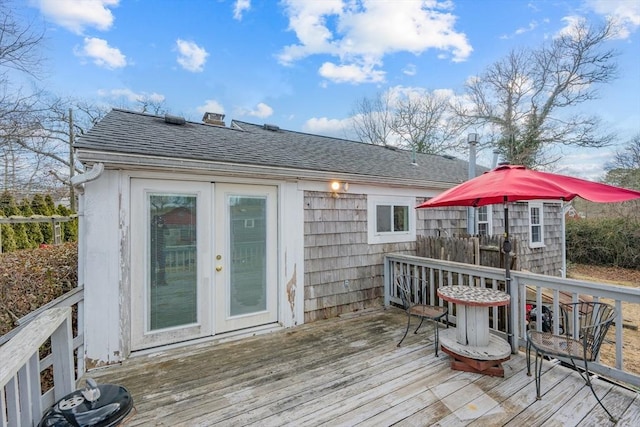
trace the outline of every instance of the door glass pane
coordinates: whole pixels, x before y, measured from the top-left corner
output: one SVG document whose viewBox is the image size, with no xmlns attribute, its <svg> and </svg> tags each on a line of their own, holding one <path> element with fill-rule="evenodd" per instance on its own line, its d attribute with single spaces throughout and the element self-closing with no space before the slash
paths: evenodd
<svg viewBox="0 0 640 427">
<path fill-rule="evenodd" d="M 230 251 L 231 255 L 230 280 L 230 315 L 234 316 L 258 312 L 266 310 L 267 305 L 266 296 L 266 246 L 267 242 L 266 215 L 267 200 L 263 197 L 235 196 L 229 196 L 228 201 L 230 228 Z"/>
<path fill-rule="evenodd" d="M 148 255 L 148 298 L 149 330 L 154 330 L 190 324 L 197 322 L 197 310 L 196 199 L 196 195 L 164 194 L 149 194 L 148 199 L 148 222 L 149 226 Z"/>
</svg>

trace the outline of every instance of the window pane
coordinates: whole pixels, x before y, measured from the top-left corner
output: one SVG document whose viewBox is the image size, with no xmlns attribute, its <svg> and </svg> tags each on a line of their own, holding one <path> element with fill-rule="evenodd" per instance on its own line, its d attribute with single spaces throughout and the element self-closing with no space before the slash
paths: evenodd
<svg viewBox="0 0 640 427">
<path fill-rule="evenodd" d="M 376 205 L 376 228 L 377 232 L 388 232 L 392 231 L 391 226 L 391 206 L 387 205 Z"/>
<path fill-rule="evenodd" d="M 484 206 L 477 209 L 478 219 L 479 222 L 485 222 L 488 220 L 487 215 L 487 206 Z"/>
<path fill-rule="evenodd" d="M 481 235 L 488 235 L 488 224 L 486 223 L 479 223 L 478 226 L 478 234 Z"/>
<path fill-rule="evenodd" d="M 197 319 L 196 214 L 196 196 L 161 194 L 151 194 L 148 200 L 149 239 L 147 243 L 148 251 L 148 277 L 149 329 L 154 330 L 195 323 Z"/>
<path fill-rule="evenodd" d="M 532 242 L 537 243 L 541 242 L 541 227 L 538 225 L 536 225 L 531 227 L 531 238 Z"/>
<path fill-rule="evenodd" d="M 408 220 L 409 214 L 408 210 L 408 206 L 394 206 L 394 231 L 408 231 L 409 227 Z"/>
<path fill-rule="evenodd" d="M 531 223 L 532 225 L 536 225 L 540 224 L 540 209 L 536 207 L 532 207 L 531 210 Z"/>
</svg>

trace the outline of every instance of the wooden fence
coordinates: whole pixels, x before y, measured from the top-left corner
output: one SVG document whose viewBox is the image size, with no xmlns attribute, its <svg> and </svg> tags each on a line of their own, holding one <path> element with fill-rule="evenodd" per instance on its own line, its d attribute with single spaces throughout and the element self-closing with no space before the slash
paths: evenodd
<svg viewBox="0 0 640 427">
<path fill-rule="evenodd" d="M 456 237 L 443 237 L 417 236 L 416 256 L 451 261 L 469 264 L 500 268 L 504 268 L 504 260 L 501 249 L 504 241 L 504 236 Z M 509 237 L 512 244 L 511 269 L 517 269 L 516 242 L 514 238 Z"/>
<path fill-rule="evenodd" d="M 62 230 L 60 226 L 61 222 L 67 222 L 72 221 L 78 218 L 78 214 L 73 214 L 69 216 L 64 216 L 54 215 L 50 216 L 34 215 L 29 217 L 19 216 L 0 217 L 0 224 L 38 223 L 49 223 L 51 224 L 54 240 L 54 244 L 62 244 Z M 2 230 L 0 226 L 0 253 L 2 253 Z"/>
</svg>

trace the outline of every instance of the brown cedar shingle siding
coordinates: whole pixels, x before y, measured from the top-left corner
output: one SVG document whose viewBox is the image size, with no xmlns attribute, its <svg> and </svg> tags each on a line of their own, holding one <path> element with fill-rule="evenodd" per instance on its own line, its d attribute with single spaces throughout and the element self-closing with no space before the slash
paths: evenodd
<svg viewBox="0 0 640 427">
<path fill-rule="evenodd" d="M 415 253 L 415 242 L 369 245 L 367 241 L 367 196 L 358 194 L 343 194 L 338 198 L 333 198 L 330 193 L 307 191 L 304 198 L 305 214 L 305 299 L 305 322 L 312 321 L 381 305 L 383 297 L 383 256 L 389 252 Z M 348 283 L 345 287 L 345 279 Z"/>
<path fill-rule="evenodd" d="M 305 298 L 305 322 L 332 317 L 357 310 L 380 306 L 383 296 L 383 269 L 382 262 L 385 252 L 415 254 L 416 242 L 368 245 L 367 240 L 367 196 L 357 194 L 343 194 L 338 198 L 333 198 L 330 193 L 306 191 L 304 200 L 305 212 Z M 510 225 L 512 236 L 519 240 L 516 246 L 518 258 L 517 268 L 550 275 L 558 275 L 561 267 L 561 228 L 560 205 L 544 204 L 545 248 L 532 248 L 528 246 L 529 230 L 528 205 L 524 203 L 517 203 L 510 206 Z M 466 208 L 453 208 L 441 209 L 417 209 L 417 234 L 435 236 L 438 229 L 450 236 L 466 233 Z M 494 235 L 503 233 L 503 212 L 501 207 L 494 207 Z"/>
<path fill-rule="evenodd" d="M 544 242 L 545 246 L 541 248 L 529 248 L 529 231 L 528 206 L 526 203 L 516 204 L 523 207 L 517 211 L 524 217 L 519 221 L 521 225 L 515 232 L 521 236 L 522 244 L 519 245 L 519 251 L 518 255 L 519 259 L 518 266 L 519 270 L 527 270 L 535 273 L 558 276 L 562 267 L 562 252 L 561 248 L 562 240 L 562 229 L 561 206 L 558 204 L 544 204 L 543 210 L 544 232 Z"/>
</svg>

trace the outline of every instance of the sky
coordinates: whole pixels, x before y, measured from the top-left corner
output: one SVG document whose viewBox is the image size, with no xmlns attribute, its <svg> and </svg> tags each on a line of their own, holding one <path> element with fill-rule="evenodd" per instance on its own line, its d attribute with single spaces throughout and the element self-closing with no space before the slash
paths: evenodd
<svg viewBox="0 0 640 427">
<path fill-rule="evenodd" d="M 618 51 L 619 78 L 600 90 L 600 99 L 580 105 L 579 111 L 600 114 L 609 129 L 618 133 L 621 144 L 640 132 L 640 0 L 198 0 L 27 0 L 21 15 L 30 22 L 43 25 L 46 31 L 44 44 L 47 72 L 39 84 L 60 96 L 70 96 L 114 105 L 146 99 L 162 102 L 168 113 L 199 122 L 206 111 L 224 113 L 227 125 L 234 119 L 260 124 L 269 122 L 284 129 L 340 137 L 350 137 L 348 121 L 358 101 L 395 88 L 416 88 L 462 94 L 465 82 L 508 54 L 511 49 L 540 46 L 581 18 L 598 25 L 611 16 L 620 24 L 619 36 L 606 45 Z M 605 148 L 565 150 L 556 172 L 592 179 L 601 178 L 604 166 L 623 145 Z M 491 166 L 490 149 L 479 153 L 478 163 Z"/>
</svg>

